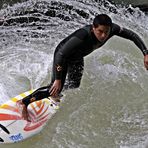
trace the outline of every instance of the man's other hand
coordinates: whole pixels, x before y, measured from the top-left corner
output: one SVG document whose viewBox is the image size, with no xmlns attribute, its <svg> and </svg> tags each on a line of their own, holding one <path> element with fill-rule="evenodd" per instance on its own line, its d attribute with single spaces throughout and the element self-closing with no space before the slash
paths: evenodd
<svg viewBox="0 0 148 148">
<path fill-rule="evenodd" d="M 148 70 L 148 54 L 144 56 L 144 65 L 147 70 Z"/>
</svg>

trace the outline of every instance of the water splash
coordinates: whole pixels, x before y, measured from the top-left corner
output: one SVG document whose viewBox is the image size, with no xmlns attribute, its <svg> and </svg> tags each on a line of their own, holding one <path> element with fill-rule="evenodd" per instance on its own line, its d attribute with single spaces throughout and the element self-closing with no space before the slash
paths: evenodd
<svg viewBox="0 0 148 148">
<path fill-rule="evenodd" d="M 63 108 L 54 120 L 54 124 L 48 127 L 50 132 L 46 133 L 40 142 L 33 144 L 39 147 L 46 147 L 50 146 L 65 147 L 67 144 L 70 147 L 86 147 L 94 145 L 95 148 L 99 145 L 103 147 L 124 147 L 135 148 L 140 144 L 145 145 L 147 133 L 147 102 L 146 104 L 148 74 L 143 67 L 143 58 L 140 52 L 131 42 L 114 37 L 102 48 L 86 58 L 85 71 L 81 87 L 77 90 L 72 90 L 67 92 L 66 99 L 67 103 L 63 104 Z M 85 0 L 66 1 L 62 0 L 53 1 L 45 0 L 28 0 L 30 1 L 20 3 L 4 8 L 0 10 L 0 30 L 1 44 L 0 59 L 1 63 L 0 67 L 1 71 L 0 74 L 1 78 L 0 85 L 1 93 L 0 97 L 5 99 L 0 99 L 3 102 L 11 97 L 31 88 L 36 88 L 48 84 L 50 78 L 50 74 L 52 66 L 52 58 L 54 49 L 61 40 L 75 30 L 87 24 L 91 23 L 95 15 L 99 13 L 105 13 L 110 15 L 115 23 L 118 23 L 122 26 L 131 29 L 139 34 L 147 44 L 148 39 L 147 35 L 148 25 L 147 26 L 148 17 L 137 8 L 121 6 L 116 6 L 107 1 Z M 51 137 L 50 140 L 44 137 Z"/>
</svg>

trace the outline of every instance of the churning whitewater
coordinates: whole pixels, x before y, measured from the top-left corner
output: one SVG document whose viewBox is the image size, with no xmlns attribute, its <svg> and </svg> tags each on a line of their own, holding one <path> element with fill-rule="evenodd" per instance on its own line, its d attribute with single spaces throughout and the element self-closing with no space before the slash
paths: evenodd
<svg viewBox="0 0 148 148">
<path fill-rule="evenodd" d="M 0 145 L 0 148 L 35 148 L 99 148 L 144 148 L 148 147 L 148 105 L 147 101 L 148 95 L 148 71 L 145 70 L 143 62 L 143 56 L 140 50 L 130 41 L 117 37 L 113 37 L 102 47 L 85 58 L 84 75 L 79 89 L 64 91 L 64 100 L 60 109 L 40 134 L 29 139 L 21 143 L 6 145 Z M 56 47 L 60 41 L 77 29 L 91 23 L 96 14 L 103 13 L 107 14 L 112 18 L 115 23 L 132 30 L 138 33 L 148 48 L 148 16 L 136 8 L 121 6 L 116 6 L 107 1 L 83 0 L 55 0 L 29 0 L 26 2 L 17 3 L 11 6 L 5 4 L 0 11 L 0 78 L 0 102 L 1 104 L 13 97 L 25 91 L 47 85 L 50 81 L 53 53 Z"/>
</svg>

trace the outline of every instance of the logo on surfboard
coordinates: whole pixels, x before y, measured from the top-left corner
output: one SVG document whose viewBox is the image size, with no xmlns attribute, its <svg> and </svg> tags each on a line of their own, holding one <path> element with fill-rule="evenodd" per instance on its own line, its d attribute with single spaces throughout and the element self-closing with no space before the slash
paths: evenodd
<svg viewBox="0 0 148 148">
<path fill-rule="evenodd" d="M 23 140 L 23 137 L 21 133 L 15 135 L 13 135 L 10 137 L 8 138 L 14 142 L 17 142 Z"/>
</svg>

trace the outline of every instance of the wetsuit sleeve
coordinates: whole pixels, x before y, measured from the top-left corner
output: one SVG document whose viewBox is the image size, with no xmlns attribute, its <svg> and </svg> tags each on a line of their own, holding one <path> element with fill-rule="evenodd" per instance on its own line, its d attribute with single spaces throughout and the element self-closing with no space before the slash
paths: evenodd
<svg viewBox="0 0 148 148">
<path fill-rule="evenodd" d="M 84 39 L 87 35 L 88 33 L 83 29 L 81 29 L 78 31 L 73 35 L 62 45 L 61 44 L 58 50 L 55 54 L 54 60 L 55 72 L 55 78 L 57 79 L 61 79 L 62 69 L 66 60 L 66 59 L 70 59 L 70 58 L 74 52 L 78 52 L 76 50 L 78 46 L 80 46 L 82 43 L 83 45 Z"/>
<path fill-rule="evenodd" d="M 128 39 L 134 42 L 141 51 L 142 51 L 143 55 L 147 55 L 148 53 L 148 51 L 144 43 L 140 37 L 139 36 L 139 35 L 132 31 L 128 29 L 124 28 L 122 28 L 116 24 L 112 24 L 114 25 L 114 34 L 118 36 L 122 37 L 126 39 Z"/>
</svg>

